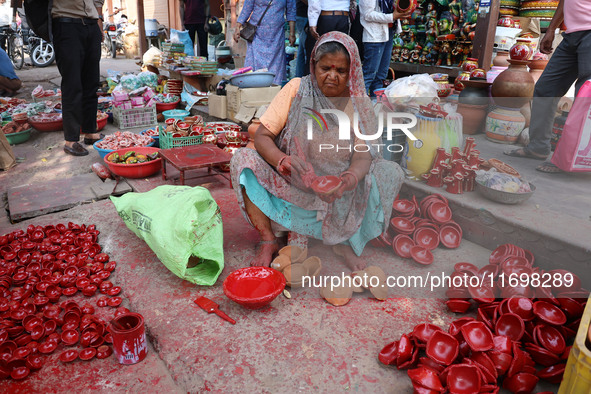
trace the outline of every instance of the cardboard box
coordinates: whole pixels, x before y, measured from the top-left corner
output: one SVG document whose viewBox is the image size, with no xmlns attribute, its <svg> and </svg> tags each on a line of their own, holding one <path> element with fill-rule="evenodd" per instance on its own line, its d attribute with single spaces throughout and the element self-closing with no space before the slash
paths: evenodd
<svg viewBox="0 0 591 394">
<path fill-rule="evenodd" d="M 241 105 L 256 107 L 266 104 L 269 104 L 281 89 L 281 87 L 277 85 L 263 88 L 241 88 L 231 85 L 226 85 L 227 103 L 227 109 L 236 113 L 238 113 Z"/>
<path fill-rule="evenodd" d="M 233 111 L 228 109 L 228 119 L 229 119 L 237 123 L 241 123 L 248 124 L 252 119 L 256 118 L 260 118 L 264 113 L 268 107 L 268 103 L 262 103 L 264 104 L 256 103 L 249 103 L 245 105 L 241 105 L 238 112 Z"/>
<path fill-rule="evenodd" d="M 222 119 L 227 119 L 227 96 L 219 96 L 215 94 L 210 93 L 208 96 L 209 115 L 215 117 Z"/>
</svg>

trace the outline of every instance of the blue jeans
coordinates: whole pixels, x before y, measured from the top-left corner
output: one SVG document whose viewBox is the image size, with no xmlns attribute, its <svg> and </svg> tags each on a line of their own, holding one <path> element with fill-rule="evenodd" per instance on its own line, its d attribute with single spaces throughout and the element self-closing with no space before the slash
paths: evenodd
<svg viewBox="0 0 591 394">
<path fill-rule="evenodd" d="M 542 155 L 549 154 L 551 150 L 552 127 L 557 105 L 561 97 L 568 92 L 571 85 L 576 81 L 576 94 L 584 82 L 591 78 L 591 30 L 563 34 L 563 41 L 559 44 L 535 86 L 531 115 L 530 132 L 530 142 L 527 147 L 528 150 Z"/>
<path fill-rule="evenodd" d="M 391 59 L 393 42 L 394 28 L 389 28 L 389 41 L 378 43 L 368 42 L 364 42 L 364 54 L 363 69 L 364 81 L 366 89 L 369 93 L 370 97 L 375 97 L 374 91 L 383 87 L 383 81 L 386 79 Z"/>
<path fill-rule="evenodd" d="M 308 74 L 305 69 L 307 64 L 305 47 L 306 37 L 305 27 L 308 22 L 308 18 L 304 17 L 296 16 L 296 30 L 299 38 L 298 40 L 299 42 L 297 56 L 295 77 L 301 77 Z"/>
</svg>

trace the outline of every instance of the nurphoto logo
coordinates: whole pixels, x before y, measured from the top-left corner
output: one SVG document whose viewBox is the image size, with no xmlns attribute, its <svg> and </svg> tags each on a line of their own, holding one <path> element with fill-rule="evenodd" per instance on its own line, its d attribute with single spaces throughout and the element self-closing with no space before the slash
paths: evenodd
<svg viewBox="0 0 591 394">
<path fill-rule="evenodd" d="M 417 124 L 417 119 L 415 115 L 409 113 L 391 112 L 380 112 L 377 114 L 378 126 L 375 134 L 364 134 L 359 131 L 359 116 L 358 112 L 354 112 L 352 123 L 354 136 L 358 139 L 369 142 L 362 144 L 339 144 L 335 146 L 334 144 L 319 144 L 319 151 L 330 150 L 344 150 L 360 152 L 367 152 L 373 147 L 377 148 L 379 153 L 384 148 L 393 153 L 403 152 L 404 148 L 403 144 L 393 143 L 388 144 L 380 143 L 368 143 L 377 140 L 381 141 L 385 132 L 387 141 L 393 141 L 393 132 L 400 129 L 411 141 L 417 141 L 417 139 L 410 130 Z M 312 141 L 314 133 L 314 121 L 322 131 L 327 130 L 328 126 L 326 119 L 323 115 L 327 114 L 335 116 L 337 120 L 339 140 L 351 142 L 355 140 L 351 134 L 351 120 L 345 112 L 334 109 L 323 109 L 317 111 L 305 106 L 306 113 L 310 118 L 307 122 L 307 139 Z M 384 123 L 387 125 L 384 129 Z"/>
</svg>

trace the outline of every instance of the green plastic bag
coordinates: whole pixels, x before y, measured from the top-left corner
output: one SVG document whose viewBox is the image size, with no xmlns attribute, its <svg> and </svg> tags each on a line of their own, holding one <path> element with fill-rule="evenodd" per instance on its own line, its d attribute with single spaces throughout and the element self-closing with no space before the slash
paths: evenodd
<svg viewBox="0 0 591 394">
<path fill-rule="evenodd" d="M 206 188 L 198 187 L 162 185 L 146 193 L 128 193 L 120 197 L 110 197 L 117 211 L 129 229 L 147 243 L 164 265 L 178 277 L 199 285 L 214 285 L 224 266 L 223 245 L 223 230 L 221 214 L 218 205 Z"/>
</svg>

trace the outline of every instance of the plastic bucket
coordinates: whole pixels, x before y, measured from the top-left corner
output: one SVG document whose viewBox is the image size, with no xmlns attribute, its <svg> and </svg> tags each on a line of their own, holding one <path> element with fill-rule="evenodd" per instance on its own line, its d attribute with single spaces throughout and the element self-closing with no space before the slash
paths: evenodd
<svg viewBox="0 0 591 394">
<path fill-rule="evenodd" d="M 145 33 L 147 37 L 154 37 L 158 36 L 158 23 L 156 19 L 145 19 Z"/>
<path fill-rule="evenodd" d="M 110 326 L 112 336 L 114 352 L 120 364 L 129 365 L 137 363 L 141 361 L 146 357 L 147 351 L 147 347 L 144 322 L 142 315 L 135 313 L 127 313 L 114 318 Z"/>
</svg>

